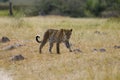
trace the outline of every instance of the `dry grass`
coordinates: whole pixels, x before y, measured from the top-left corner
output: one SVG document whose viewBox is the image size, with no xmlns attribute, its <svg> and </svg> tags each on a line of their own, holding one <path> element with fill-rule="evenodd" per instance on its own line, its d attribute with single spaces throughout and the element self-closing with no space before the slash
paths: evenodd
<svg viewBox="0 0 120 80">
<path fill-rule="evenodd" d="M 12 80 L 12 78 L 13 77 L 9 76 L 8 72 L 3 71 L 5 70 L 0 70 L 0 80 Z"/>
<path fill-rule="evenodd" d="M 12 78 L 13 76 L 13 80 L 120 80 L 120 49 L 113 49 L 114 45 L 120 45 L 120 19 L 113 19 L 115 18 L 107 19 L 102 19 L 96 18 L 97 19 L 88 18 L 90 19 L 81 18 L 83 19 L 77 18 L 78 19 L 74 18 L 56 16 L 49 16 L 45 17 L 39 17 L 21 18 L 17 18 L 1 17 L 0 20 L 0 36 L 8 36 L 11 40 L 11 42 L 5 43 L 0 43 L 0 67 L 6 69 L 9 73 L 10 71 Z M 63 44 L 61 44 L 61 53 L 60 55 L 56 54 L 55 45 L 53 49 L 53 54 L 49 54 L 48 49 L 48 43 L 43 49 L 43 54 L 39 54 L 38 51 L 39 45 L 35 40 L 35 36 L 38 34 L 43 37 L 44 31 L 49 28 L 56 28 L 54 29 L 67 28 L 65 29 L 71 28 L 73 29 L 73 33 L 70 41 L 72 44 L 72 49 L 79 49 L 83 52 L 81 53 L 77 53 L 73 52 L 71 53 L 65 48 Z M 3 51 L 2 48 L 8 45 L 15 44 L 13 43 L 18 43 L 26 45 L 9 51 Z M 25 60 L 19 61 L 14 62 L 10 61 L 10 57 L 16 54 L 22 54 L 25 58 Z M 101 48 L 105 48 L 107 52 L 96 52 L 92 50 L 96 48 L 97 49 Z M 99 31 L 101 33 L 95 33 L 95 31 Z"/>
</svg>

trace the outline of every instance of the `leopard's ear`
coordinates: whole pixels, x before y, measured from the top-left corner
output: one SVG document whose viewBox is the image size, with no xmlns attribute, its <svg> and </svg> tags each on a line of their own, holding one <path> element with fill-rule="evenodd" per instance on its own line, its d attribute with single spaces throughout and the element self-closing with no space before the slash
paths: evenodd
<svg viewBox="0 0 120 80">
<path fill-rule="evenodd" d="M 72 32 L 72 29 L 69 30 Z"/>
</svg>

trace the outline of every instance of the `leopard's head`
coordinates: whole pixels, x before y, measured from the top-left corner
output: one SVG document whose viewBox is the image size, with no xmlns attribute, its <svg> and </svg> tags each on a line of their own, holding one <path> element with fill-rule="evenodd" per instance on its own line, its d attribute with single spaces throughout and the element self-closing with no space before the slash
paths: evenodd
<svg viewBox="0 0 120 80">
<path fill-rule="evenodd" d="M 64 41 L 69 41 L 70 38 L 73 30 L 71 29 L 64 29 L 63 31 Z"/>
</svg>

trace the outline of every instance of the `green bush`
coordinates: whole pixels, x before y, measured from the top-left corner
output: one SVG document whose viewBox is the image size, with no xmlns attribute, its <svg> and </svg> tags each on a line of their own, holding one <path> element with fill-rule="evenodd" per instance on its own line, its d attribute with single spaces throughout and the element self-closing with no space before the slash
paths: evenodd
<svg viewBox="0 0 120 80">
<path fill-rule="evenodd" d="M 103 16 L 108 17 L 113 17 L 120 16 L 120 0 L 36 0 L 36 2 L 29 6 L 24 5 L 23 7 L 23 5 L 17 6 L 13 5 L 13 8 L 17 11 L 13 13 L 15 14 L 13 15 L 20 15 L 29 16 L 46 15 L 60 15 L 64 16 L 79 17 L 102 17 L 100 16 L 105 17 Z M 8 9 L 8 6 L 1 6 L 0 4 L 0 9 L 4 10 Z"/>
<path fill-rule="evenodd" d="M 33 6 L 35 7 L 29 10 L 32 11 L 27 13 L 27 14 L 38 15 L 48 15 L 49 14 L 56 15 L 71 16 L 76 17 L 80 16 L 84 16 L 84 9 L 86 0 L 39 0 L 41 1 L 37 2 L 35 6 Z"/>
</svg>

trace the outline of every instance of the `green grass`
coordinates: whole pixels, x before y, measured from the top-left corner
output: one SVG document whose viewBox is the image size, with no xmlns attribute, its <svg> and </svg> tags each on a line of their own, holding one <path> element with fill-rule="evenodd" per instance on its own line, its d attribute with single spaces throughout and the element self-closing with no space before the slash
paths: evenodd
<svg viewBox="0 0 120 80">
<path fill-rule="evenodd" d="M 0 10 L 0 16 L 8 16 L 9 14 L 8 15 L 9 11 L 7 10 Z"/>
<path fill-rule="evenodd" d="M 14 9 L 13 10 L 13 16 L 11 16 L 17 18 L 24 17 L 25 16 L 24 12 L 23 11 L 23 10 L 18 9 L 20 10 Z M 9 14 L 9 10 L 0 10 L 0 17 L 10 17 Z"/>
<path fill-rule="evenodd" d="M 112 18 L 108 19 L 94 18 L 74 18 L 55 16 L 47 16 L 43 17 L 39 16 L 39 17 L 18 18 L 8 17 L 1 17 L 0 20 L 1 24 L 0 25 L 0 36 L 7 36 L 9 37 L 11 41 L 7 43 L 0 43 L 0 68 L 5 69 L 10 74 L 13 79 L 14 80 L 120 80 L 120 59 L 119 55 L 120 49 L 114 49 L 114 45 L 120 45 L 120 19 Z M 39 45 L 35 40 L 35 36 L 39 34 L 41 36 L 41 40 L 45 31 L 50 28 L 59 29 L 63 28 L 67 29 L 72 28 L 73 32 L 70 41 L 72 44 L 72 49 L 79 49 L 84 52 L 81 53 L 69 52 L 68 51 L 63 44 L 59 45 L 61 46 L 61 53 L 60 55 L 56 54 L 56 49 L 55 44 L 53 50 L 53 54 L 49 54 L 48 49 L 48 45 L 47 43 L 43 49 L 43 54 L 38 54 Z M 16 43 L 24 44 L 25 46 L 20 47 L 9 51 L 5 51 L 1 49 L 4 48 L 4 47 Z M 22 54 L 25 58 L 25 60 L 21 61 L 14 62 L 10 61 L 11 56 L 12 56 L 18 54 Z M 97 48 L 95 49 L 106 48 L 106 52 L 94 52 L 93 49 Z M 94 32 L 98 31 L 101 33 L 96 33 Z"/>
</svg>

